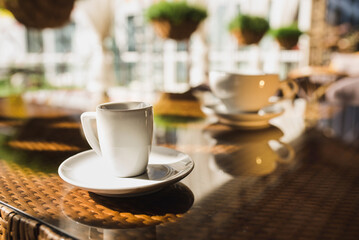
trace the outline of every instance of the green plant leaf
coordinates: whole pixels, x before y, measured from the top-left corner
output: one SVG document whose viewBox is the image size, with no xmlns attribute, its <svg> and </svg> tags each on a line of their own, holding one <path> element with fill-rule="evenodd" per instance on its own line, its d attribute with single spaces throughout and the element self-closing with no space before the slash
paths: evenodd
<svg viewBox="0 0 359 240">
<path fill-rule="evenodd" d="M 274 37 L 277 38 L 296 38 L 303 34 L 303 32 L 298 29 L 297 25 L 294 24 L 294 25 L 287 26 L 276 29 L 271 29 L 269 33 Z"/>
<path fill-rule="evenodd" d="M 147 9 L 145 13 L 146 18 L 148 21 L 157 20 L 166 20 L 173 24 L 178 25 L 184 21 L 202 22 L 207 16 L 207 12 L 204 8 L 196 6 L 188 5 L 185 1 L 175 2 L 160 1 L 160 2 L 154 4 Z"/>
<path fill-rule="evenodd" d="M 237 16 L 232 19 L 228 26 L 230 31 L 237 30 L 245 31 L 249 31 L 257 33 L 263 33 L 267 32 L 269 28 L 269 24 L 267 20 L 261 17 L 253 16 L 242 14 L 238 14 Z"/>
</svg>

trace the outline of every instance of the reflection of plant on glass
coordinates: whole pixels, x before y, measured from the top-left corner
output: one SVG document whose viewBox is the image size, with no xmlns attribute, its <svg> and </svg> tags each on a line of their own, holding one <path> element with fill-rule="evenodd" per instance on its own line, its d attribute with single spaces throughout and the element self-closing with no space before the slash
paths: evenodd
<svg viewBox="0 0 359 240">
<path fill-rule="evenodd" d="M 12 136 L 7 136 L 0 133 L 0 142 L 1 146 L 3 146 L 0 150 L 0 156 L 2 160 L 11 163 L 15 163 L 16 165 L 28 167 L 35 171 L 41 171 L 47 173 L 53 173 L 57 172 L 57 169 L 59 165 L 59 161 L 54 161 L 48 160 L 40 153 L 35 151 L 26 153 L 25 151 L 20 151 L 9 146 L 9 142 L 12 140 Z"/>
<path fill-rule="evenodd" d="M 238 44 L 243 45 L 257 44 L 262 38 L 269 28 L 269 24 L 267 20 L 261 17 L 253 16 L 243 14 L 239 14 L 233 18 L 229 24 L 229 31 L 237 38 Z"/>
<path fill-rule="evenodd" d="M 294 48 L 297 44 L 300 36 L 301 35 L 304 33 L 298 29 L 297 25 L 291 25 L 289 26 L 283 27 L 276 29 L 274 29 L 270 30 L 270 34 L 275 38 L 282 47 L 286 49 L 290 49 Z"/>
<path fill-rule="evenodd" d="M 204 20 L 207 16 L 207 11 L 203 8 L 194 5 L 190 5 L 183 1 L 177 2 L 173 2 L 161 1 L 156 3 L 149 7 L 146 11 L 146 16 L 147 20 L 151 22 L 154 27 L 155 32 L 161 37 L 166 39 L 168 38 L 176 40 L 183 40 L 188 39 L 191 35 L 197 28 L 200 22 Z"/>
<path fill-rule="evenodd" d="M 155 115 L 154 118 L 155 123 L 157 127 L 164 127 L 173 128 L 184 127 L 188 125 L 189 124 L 197 123 L 203 121 L 203 118 L 199 117 L 188 117 L 184 116 L 164 115 Z"/>
</svg>

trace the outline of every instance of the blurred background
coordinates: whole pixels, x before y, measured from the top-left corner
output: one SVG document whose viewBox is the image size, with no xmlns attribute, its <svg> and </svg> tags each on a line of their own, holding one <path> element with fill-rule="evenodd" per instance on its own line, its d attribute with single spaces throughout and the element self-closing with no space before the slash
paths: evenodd
<svg viewBox="0 0 359 240">
<path fill-rule="evenodd" d="M 55 27 L 46 24 L 34 27 L 18 12 L 20 8 L 34 18 L 39 9 L 38 3 L 18 0 L 16 6 L 5 0 L 0 0 L 0 96 L 29 92 L 40 89 L 52 89 L 83 90 L 87 92 L 105 91 L 109 93 L 129 89 L 145 92 L 157 91 L 180 92 L 208 81 L 208 70 L 225 70 L 229 71 L 279 73 L 283 80 L 294 74 L 305 75 L 305 67 L 319 67 L 323 70 L 352 76 L 357 74 L 356 64 L 359 57 L 354 53 L 359 50 L 358 38 L 359 16 L 359 0 L 187 0 L 188 3 L 199 5 L 207 10 L 208 17 L 203 21 L 189 39 L 182 41 L 161 38 L 155 32 L 150 22 L 146 19 L 145 12 L 153 4 L 159 2 L 154 0 L 78 0 L 74 2 L 68 18 Z M 228 28 L 228 24 L 238 13 L 261 17 L 267 20 L 271 30 L 295 24 L 302 33 L 294 47 L 285 50 L 271 34 L 265 34 L 258 44 L 239 44 Z M 38 94 L 34 96 L 30 94 L 27 98 L 40 98 Z"/>
</svg>

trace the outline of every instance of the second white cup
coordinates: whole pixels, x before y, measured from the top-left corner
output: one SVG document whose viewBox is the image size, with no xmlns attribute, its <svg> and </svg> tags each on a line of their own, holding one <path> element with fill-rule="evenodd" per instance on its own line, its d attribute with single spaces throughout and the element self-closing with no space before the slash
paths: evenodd
<svg viewBox="0 0 359 240">
<path fill-rule="evenodd" d="M 151 149 L 153 132 L 153 110 L 151 105 L 143 102 L 115 102 L 111 103 L 107 103 L 97 106 L 96 112 L 84 112 L 81 116 L 82 127 L 86 138 L 89 144 L 92 148 L 100 157 L 103 162 L 110 173 L 118 177 L 131 177 L 143 174 L 146 170 Z M 96 120 L 97 134 L 92 123 L 93 120 Z"/>
<path fill-rule="evenodd" d="M 210 87 L 215 96 L 220 99 L 229 111 L 252 112 L 260 110 L 262 108 L 271 104 L 270 98 L 275 95 L 278 90 L 282 89 L 285 98 L 293 98 L 299 88 L 293 80 L 280 81 L 279 76 L 275 74 L 246 75 L 242 74 L 218 71 L 211 71 L 209 74 L 209 79 Z"/>
</svg>

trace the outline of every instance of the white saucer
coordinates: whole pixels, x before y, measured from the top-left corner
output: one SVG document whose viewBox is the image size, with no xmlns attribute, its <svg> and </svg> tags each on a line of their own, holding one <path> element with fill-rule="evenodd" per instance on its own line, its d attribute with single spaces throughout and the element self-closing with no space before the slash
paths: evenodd
<svg viewBox="0 0 359 240">
<path fill-rule="evenodd" d="M 284 109 L 277 105 L 271 105 L 261 109 L 257 112 L 234 112 L 228 111 L 226 107 L 223 104 L 220 103 L 216 104 L 203 106 L 206 108 L 206 112 L 211 112 L 217 116 L 220 122 L 229 125 L 235 126 L 240 128 L 249 129 L 253 129 L 264 128 L 269 126 L 269 120 L 273 118 L 277 117 L 284 113 Z"/>
<path fill-rule="evenodd" d="M 92 150 L 84 151 L 73 156 L 64 161 L 59 167 L 58 172 L 61 178 L 66 182 L 72 185 L 101 195 L 110 196 L 134 196 L 156 191 L 168 185 L 176 182 L 184 178 L 191 172 L 194 167 L 194 163 L 190 157 L 185 154 L 172 149 L 154 146 L 149 157 L 149 163 L 147 168 L 147 172 L 140 176 L 129 178 L 123 178 L 111 176 L 104 168 L 98 155 Z"/>
</svg>

